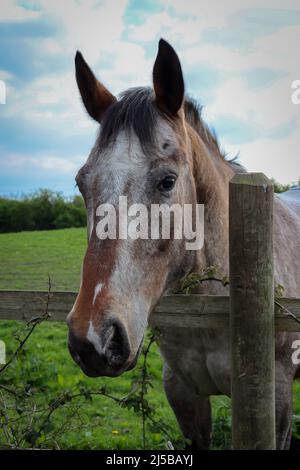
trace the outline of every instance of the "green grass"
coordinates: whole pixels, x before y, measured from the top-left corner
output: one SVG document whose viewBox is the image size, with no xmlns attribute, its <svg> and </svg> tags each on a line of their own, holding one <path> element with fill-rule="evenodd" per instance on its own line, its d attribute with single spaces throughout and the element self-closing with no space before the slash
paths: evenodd
<svg viewBox="0 0 300 470">
<path fill-rule="evenodd" d="M 142 449 L 142 421 L 141 416 L 126 408 L 122 408 L 111 400 L 103 397 L 81 398 L 66 403 L 55 410 L 37 440 L 34 433 L 39 430 L 43 419 L 40 413 L 29 414 L 35 405 L 37 410 L 49 406 L 55 397 L 67 390 L 73 393 L 90 388 L 94 389 L 106 386 L 108 392 L 121 398 L 129 392 L 132 383 L 139 375 L 140 360 L 137 369 L 114 379 L 104 378 L 90 379 L 85 376 L 70 358 L 66 345 L 67 329 L 65 323 L 47 322 L 37 327 L 19 358 L 1 376 L 1 383 L 16 390 L 23 390 L 25 396 L 17 401 L 11 396 L 0 390 L 0 410 L 5 400 L 5 414 L 13 420 L 11 432 L 16 434 L 16 439 L 22 436 L 19 443 L 20 447 L 29 447 L 34 444 L 43 448 L 82 449 Z M 50 276 L 53 290 L 78 290 L 82 259 L 86 245 L 86 229 L 67 229 L 53 231 L 35 232 L 25 232 L 0 235 L 0 289 L 47 289 L 48 275 Z M 169 438 L 178 447 L 182 446 L 177 422 L 167 402 L 162 385 L 162 362 L 156 345 L 152 345 L 149 357 L 149 369 L 152 385 L 146 398 L 155 410 L 155 419 L 162 422 L 170 437 L 159 428 L 148 423 L 146 429 L 147 447 L 153 449 L 164 449 Z M 230 448 L 230 401 L 225 397 L 213 397 L 214 435 L 213 447 L 217 449 Z M 17 336 L 24 333 L 24 324 L 12 321 L 0 321 L 0 339 L 5 341 L 8 359 L 18 344 Z M 294 385 L 294 414 L 300 416 L 300 381 Z M 0 428 L 0 446 L 4 446 L 13 436 L 8 437 Z"/>
<path fill-rule="evenodd" d="M 24 232 L 4 234 L 0 234 L 0 289 L 19 289 L 36 290 L 43 289 L 47 290 L 48 282 L 48 275 L 50 276 L 53 290 L 78 290 L 83 255 L 86 247 L 86 228 L 70 229 L 47 231 Z"/>
<path fill-rule="evenodd" d="M 126 373 L 121 377 L 113 379 L 107 378 L 92 379 L 85 376 L 70 358 L 66 345 L 67 330 L 66 325 L 54 322 L 41 324 L 26 346 L 25 352 L 18 361 L 14 363 L 2 379 L 2 383 L 8 387 L 13 386 L 26 388 L 32 396 L 21 402 L 22 412 L 25 416 L 27 411 L 31 410 L 34 402 L 38 409 L 48 404 L 65 390 L 76 393 L 82 388 L 99 389 L 105 385 L 109 393 L 120 398 L 126 395 L 130 389 L 132 380 L 137 376 L 137 371 Z M 122 408 L 110 399 L 100 396 L 92 399 L 79 399 L 60 407 L 52 414 L 51 427 L 37 443 L 43 447 L 53 446 L 54 436 L 60 448 L 69 449 L 113 449 L 124 448 L 129 449 L 142 448 L 142 418 L 131 410 Z M 161 375 L 161 362 L 157 349 L 154 347 L 149 357 L 150 370 L 153 388 L 149 392 L 149 402 L 156 408 L 155 418 L 164 420 L 167 426 L 171 428 L 172 436 L 174 441 L 178 439 L 179 432 L 173 415 L 162 392 Z M 20 330 L 20 325 L 16 322 L 1 322 L 0 337 L 6 342 L 8 357 L 18 344 L 13 339 L 15 331 Z M 152 431 L 147 427 L 147 445 L 151 448 L 164 448 L 166 441 L 165 434 L 158 430 Z M 23 423 L 18 422 L 17 435 L 24 435 L 24 430 L 31 429 L 37 430 L 40 425 L 40 420 L 36 420 L 36 424 L 30 427 L 27 419 L 23 419 Z M 17 414 L 12 399 L 6 398 L 11 407 L 10 415 L 13 419 Z M 70 424 L 63 434 L 55 435 L 64 423 L 70 420 Z M 0 430 L 0 444 L 4 444 L 6 440 Z M 27 447 L 31 443 L 22 439 L 21 444 Z M 75 410 L 79 415 L 69 419 Z M 77 405 L 81 407 L 76 411 Z"/>
<path fill-rule="evenodd" d="M 38 326 L 26 346 L 23 354 L 1 377 L 1 383 L 8 386 L 28 388 L 30 396 L 21 405 L 23 410 L 20 416 L 25 415 L 34 402 L 38 408 L 44 406 L 65 390 L 76 391 L 83 387 L 96 388 L 106 385 L 110 393 L 119 397 L 126 396 L 138 374 L 138 369 L 115 379 L 104 378 L 92 379 L 86 378 L 71 358 L 66 347 L 67 329 L 64 323 L 47 322 Z M 63 230 L 0 234 L 0 289 L 47 289 L 49 274 L 53 290 L 78 290 L 82 260 L 86 245 L 86 229 L 65 229 Z M 64 423 L 74 411 L 78 404 L 82 404 L 77 415 L 70 420 L 70 426 L 56 439 L 60 448 L 126 448 L 133 449 L 142 447 L 142 421 L 140 416 L 104 397 L 94 397 L 93 401 L 79 399 L 56 410 L 53 414 L 50 435 Z M 149 401 L 156 410 L 155 417 L 162 420 L 171 431 L 173 441 L 177 440 L 180 435 L 175 418 L 168 404 L 162 389 L 162 363 L 157 347 L 153 344 L 149 358 L 149 368 L 152 378 L 153 387 L 149 391 Z M 18 344 L 14 335 L 24 328 L 22 324 L 14 321 L 1 321 L 0 326 L 0 338 L 6 343 L 8 359 Z M 147 427 L 147 445 L 151 448 L 165 448 L 166 438 L 163 432 Z M 28 424 L 26 418 L 18 420 L 15 429 L 22 434 Z M 13 417 L 17 413 L 13 405 L 13 401 L 9 401 L 9 416 Z M 43 447 L 53 446 L 53 439 L 40 442 Z M 0 445 L 6 444 L 6 438 L 0 430 Z M 29 446 L 29 441 L 23 441 L 22 445 Z"/>
</svg>

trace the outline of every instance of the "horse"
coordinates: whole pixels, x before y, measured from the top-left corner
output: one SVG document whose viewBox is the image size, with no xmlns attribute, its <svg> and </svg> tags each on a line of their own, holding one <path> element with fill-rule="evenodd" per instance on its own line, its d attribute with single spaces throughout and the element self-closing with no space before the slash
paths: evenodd
<svg viewBox="0 0 300 470">
<path fill-rule="evenodd" d="M 218 266 L 224 276 L 229 273 L 228 234 L 228 202 L 229 182 L 236 172 L 247 171 L 235 161 L 229 160 L 221 150 L 215 133 L 210 130 L 201 116 L 201 106 L 185 95 L 183 72 L 178 55 L 169 43 L 161 38 L 153 69 L 153 88 L 141 87 L 128 89 L 117 98 L 97 79 L 80 52 L 76 52 L 75 63 L 76 79 L 82 100 L 88 114 L 100 124 L 96 141 L 86 161 L 77 174 L 76 181 L 85 202 L 87 212 L 88 244 L 83 263 L 80 289 L 73 307 L 67 319 L 69 329 L 68 344 L 70 354 L 86 375 L 93 377 L 104 376 L 116 377 L 134 368 L 140 353 L 146 328 L 151 314 L 162 296 L 172 290 L 185 275 L 192 272 L 201 272 L 206 266 Z M 189 440 L 193 449 L 208 449 L 211 441 L 212 425 L 210 395 L 231 395 L 231 373 L 228 329 L 161 328 L 159 339 L 159 346 L 164 362 L 163 382 L 166 395 L 185 438 Z M 130 203 L 155 204 L 204 205 L 204 244 L 199 250 L 186 250 L 185 239 L 137 239 L 100 239 L 97 235 L 97 207 L 108 202 L 117 207 L 119 195 L 125 195 Z M 275 282 L 285 287 L 285 296 L 300 297 L 300 200 L 274 196 Z M 277 449 L 289 449 L 292 429 L 292 384 L 294 379 L 300 376 L 300 368 L 291 361 L 292 343 L 300 338 L 299 333 L 276 333 L 276 429 Z M 200 283 L 197 293 L 228 296 L 228 288 L 217 282 Z"/>
</svg>

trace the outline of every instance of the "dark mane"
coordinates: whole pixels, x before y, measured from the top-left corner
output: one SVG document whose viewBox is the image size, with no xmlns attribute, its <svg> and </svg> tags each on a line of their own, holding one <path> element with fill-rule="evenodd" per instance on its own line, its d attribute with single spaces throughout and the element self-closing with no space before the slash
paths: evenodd
<svg viewBox="0 0 300 470">
<path fill-rule="evenodd" d="M 153 89 L 146 87 L 136 87 L 123 92 L 120 96 L 119 100 L 109 107 L 103 117 L 101 125 L 101 132 L 98 141 L 99 148 L 104 148 L 113 142 L 119 131 L 124 130 L 124 131 L 133 130 L 141 143 L 142 148 L 146 151 L 154 142 L 155 128 L 159 112 L 154 103 L 154 98 Z"/>
<path fill-rule="evenodd" d="M 212 152 L 212 154 L 218 156 L 222 159 L 228 162 L 228 163 L 234 171 L 241 172 L 246 172 L 245 168 L 237 161 L 239 155 L 236 156 L 230 159 L 227 158 L 227 154 L 221 150 L 219 142 L 216 133 L 214 129 L 210 129 L 202 118 L 201 114 L 203 107 L 193 99 L 189 97 L 185 97 L 184 107 L 186 120 L 190 125 L 196 131 L 207 146 Z"/>
<path fill-rule="evenodd" d="M 221 151 L 220 147 L 215 131 L 210 129 L 204 121 L 201 115 L 203 106 L 198 103 L 194 100 L 192 98 L 186 97 L 184 104 L 184 109 L 187 122 L 194 128 L 201 138 L 211 150 L 215 153 L 219 154 L 219 156 L 225 159 L 227 155 Z"/>
<path fill-rule="evenodd" d="M 138 87 L 131 88 L 121 94 L 118 101 L 109 107 L 103 117 L 101 125 L 101 132 L 99 135 L 97 145 L 102 149 L 113 143 L 115 138 L 121 130 L 128 131 L 133 130 L 138 138 L 144 151 L 147 152 L 155 143 L 155 128 L 158 116 L 162 114 L 155 105 L 153 90 L 149 87 Z M 201 117 L 202 106 L 189 97 L 185 97 L 184 108 L 187 122 L 193 127 L 210 150 L 221 158 L 226 160 L 226 154 L 221 151 L 215 131 L 210 129 Z M 240 166 L 234 159 L 228 162 L 233 166 Z"/>
</svg>

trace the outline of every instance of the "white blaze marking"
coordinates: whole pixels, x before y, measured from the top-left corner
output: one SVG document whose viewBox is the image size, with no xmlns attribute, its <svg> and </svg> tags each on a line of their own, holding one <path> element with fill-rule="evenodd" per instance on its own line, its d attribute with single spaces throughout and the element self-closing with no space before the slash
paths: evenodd
<svg viewBox="0 0 300 470">
<path fill-rule="evenodd" d="M 114 146 L 104 150 L 102 155 L 98 157 L 97 173 L 98 185 L 101 189 L 103 203 L 117 201 L 118 195 L 129 195 L 124 193 L 125 184 L 129 177 L 137 181 L 144 181 L 149 170 L 149 156 L 145 154 L 137 137 L 133 132 L 129 135 L 124 131 L 120 131 L 115 140 Z M 160 157 L 163 161 L 173 154 L 178 146 L 178 141 L 174 132 L 169 125 L 162 120 L 160 120 L 157 127 L 157 133 L 156 137 L 157 147 L 157 153 L 154 157 Z M 133 201 L 139 202 L 144 190 L 144 186 L 142 186 L 143 192 L 138 192 L 131 194 Z M 167 142 L 169 146 L 164 149 L 163 144 Z"/>
<path fill-rule="evenodd" d="M 122 130 L 117 137 L 114 146 L 103 151 L 103 155 L 97 155 L 97 167 L 93 175 L 93 182 L 97 177 L 97 184 L 101 191 L 102 203 L 109 203 L 114 204 L 120 196 L 129 195 L 124 192 L 125 185 L 129 178 L 139 182 L 145 180 L 149 169 L 149 157 L 144 154 L 139 141 L 133 132 L 130 136 Z M 118 254 L 117 263 L 110 280 L 114 290 L 121 296 L 128 296 L 130 289 L 145 273 L 135 265 L 131 269 L 127 268 L 132 265 L 133 255 L 130 251 L 130 246 L 124 239 L 122 247 Z M 125 323 L 131 325 L 132 333 L 133 349 L 137 350 L 147 324 L 147 314 L 150 307 L 150 300 L 137 296 L 132 302 L 132 311 L 130 312 L 124 309 Z M 157 154 L 153 157 L 166 159 L 172 155 L 178 146 L 178 142 L 175 133 L 162 119 L 157 126 Z M 104 354 L 100 339 L 90 319 L 87 335 L 87 339 L 92 343 L 99 354 Z M 131 195 L 132 202 L 139 203 L 144 193 L 144 186 L 140 185 L 139 191 Z M 95 288 L 93 300 L 94 304 L 104 284 L 98 283 Z M 90 234 L 95 222 L 90 214 Z M 163 144 L 167 142 L 168 146 L 164 149 Z M 89 214 L 93 213 L 90 207 Z"/>
<path fill-rule="evenodd" d="M 95 288 L 93 300 L 93 304 L 94 306 L 97 297 L 101 291 L 103 286 L 103 284 L 102 283 L 98 283 Z"/>
<path fill-rule="evenodd" d="M 103 351 L 100 343 L 100 339 L 98 334 L 97 334 L 95 329 L 93 325 L 91 319 L 89 322 L 89 328 L 87 334 L 87 340 L 91 342 L 95 348 L 97 352 L 101 355 L 103 354 Z"/>
</svg>

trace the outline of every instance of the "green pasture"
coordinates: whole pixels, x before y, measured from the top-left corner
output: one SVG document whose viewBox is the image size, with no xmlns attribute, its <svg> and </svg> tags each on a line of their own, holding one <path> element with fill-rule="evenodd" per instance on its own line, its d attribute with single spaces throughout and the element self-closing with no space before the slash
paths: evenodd
<svg viewBox="0 0 300 470">
<path fill-rule="evenodd" d="M 0 447 L 4 448 L 8 445 L 27 448 L 33 447 L 69 449 L 139 449 L 143 447 L 141 415 L 132 409 L 122 407 L 110 398 L 92 395 L 88 392 L 105 388 L 105 393 L 121 398 L 127 395 L 133 383 L 140 378 L 142 357 L 137 368 L 115 379 L 103 378 L 91 379 L 86 377 L 72 361 L 66 347 L 67 328 L 65 324 L 56 322 L 44 322 L 36 328 L 17 360 L 0 375 L 0 419 L 7 425 L 0 427 Z M 62 230 L 0 234 L 0 289 L 19 289 L 46 290 L 49 275 L 53 290 L 77 290 L 79 283 L 81 264 L 86 244 L 86 229 L 77 228 Z M 184 445 L 174 416 L 167 402 L 162 385 L 162 362 L 156 346 L 152 345 L 148 359 L 150 382 L 146 399 L 153 410 L 152 420 L 146 420 L 146 447 L 152 449 L 165 449 L 169 440 L 178 449 Z M 224 397 L 213 398 L 214 434 L 213 448 L 218 449 L 230 448 L 230 421 L 229 400 Z M 24 324 L 11 321 L 0 321 L 0 339 L 6 343 L 8 360 L 25 333 Z M 300 419 L 300 382 L 294 388 L 295 438 Z M 62 400 L 60 406 L 52 406 L 60 396 L 78 395 L 78 398 Z M 18 391 L 18 397 L 6 391 L 4 387 Z"/>
</svg>

